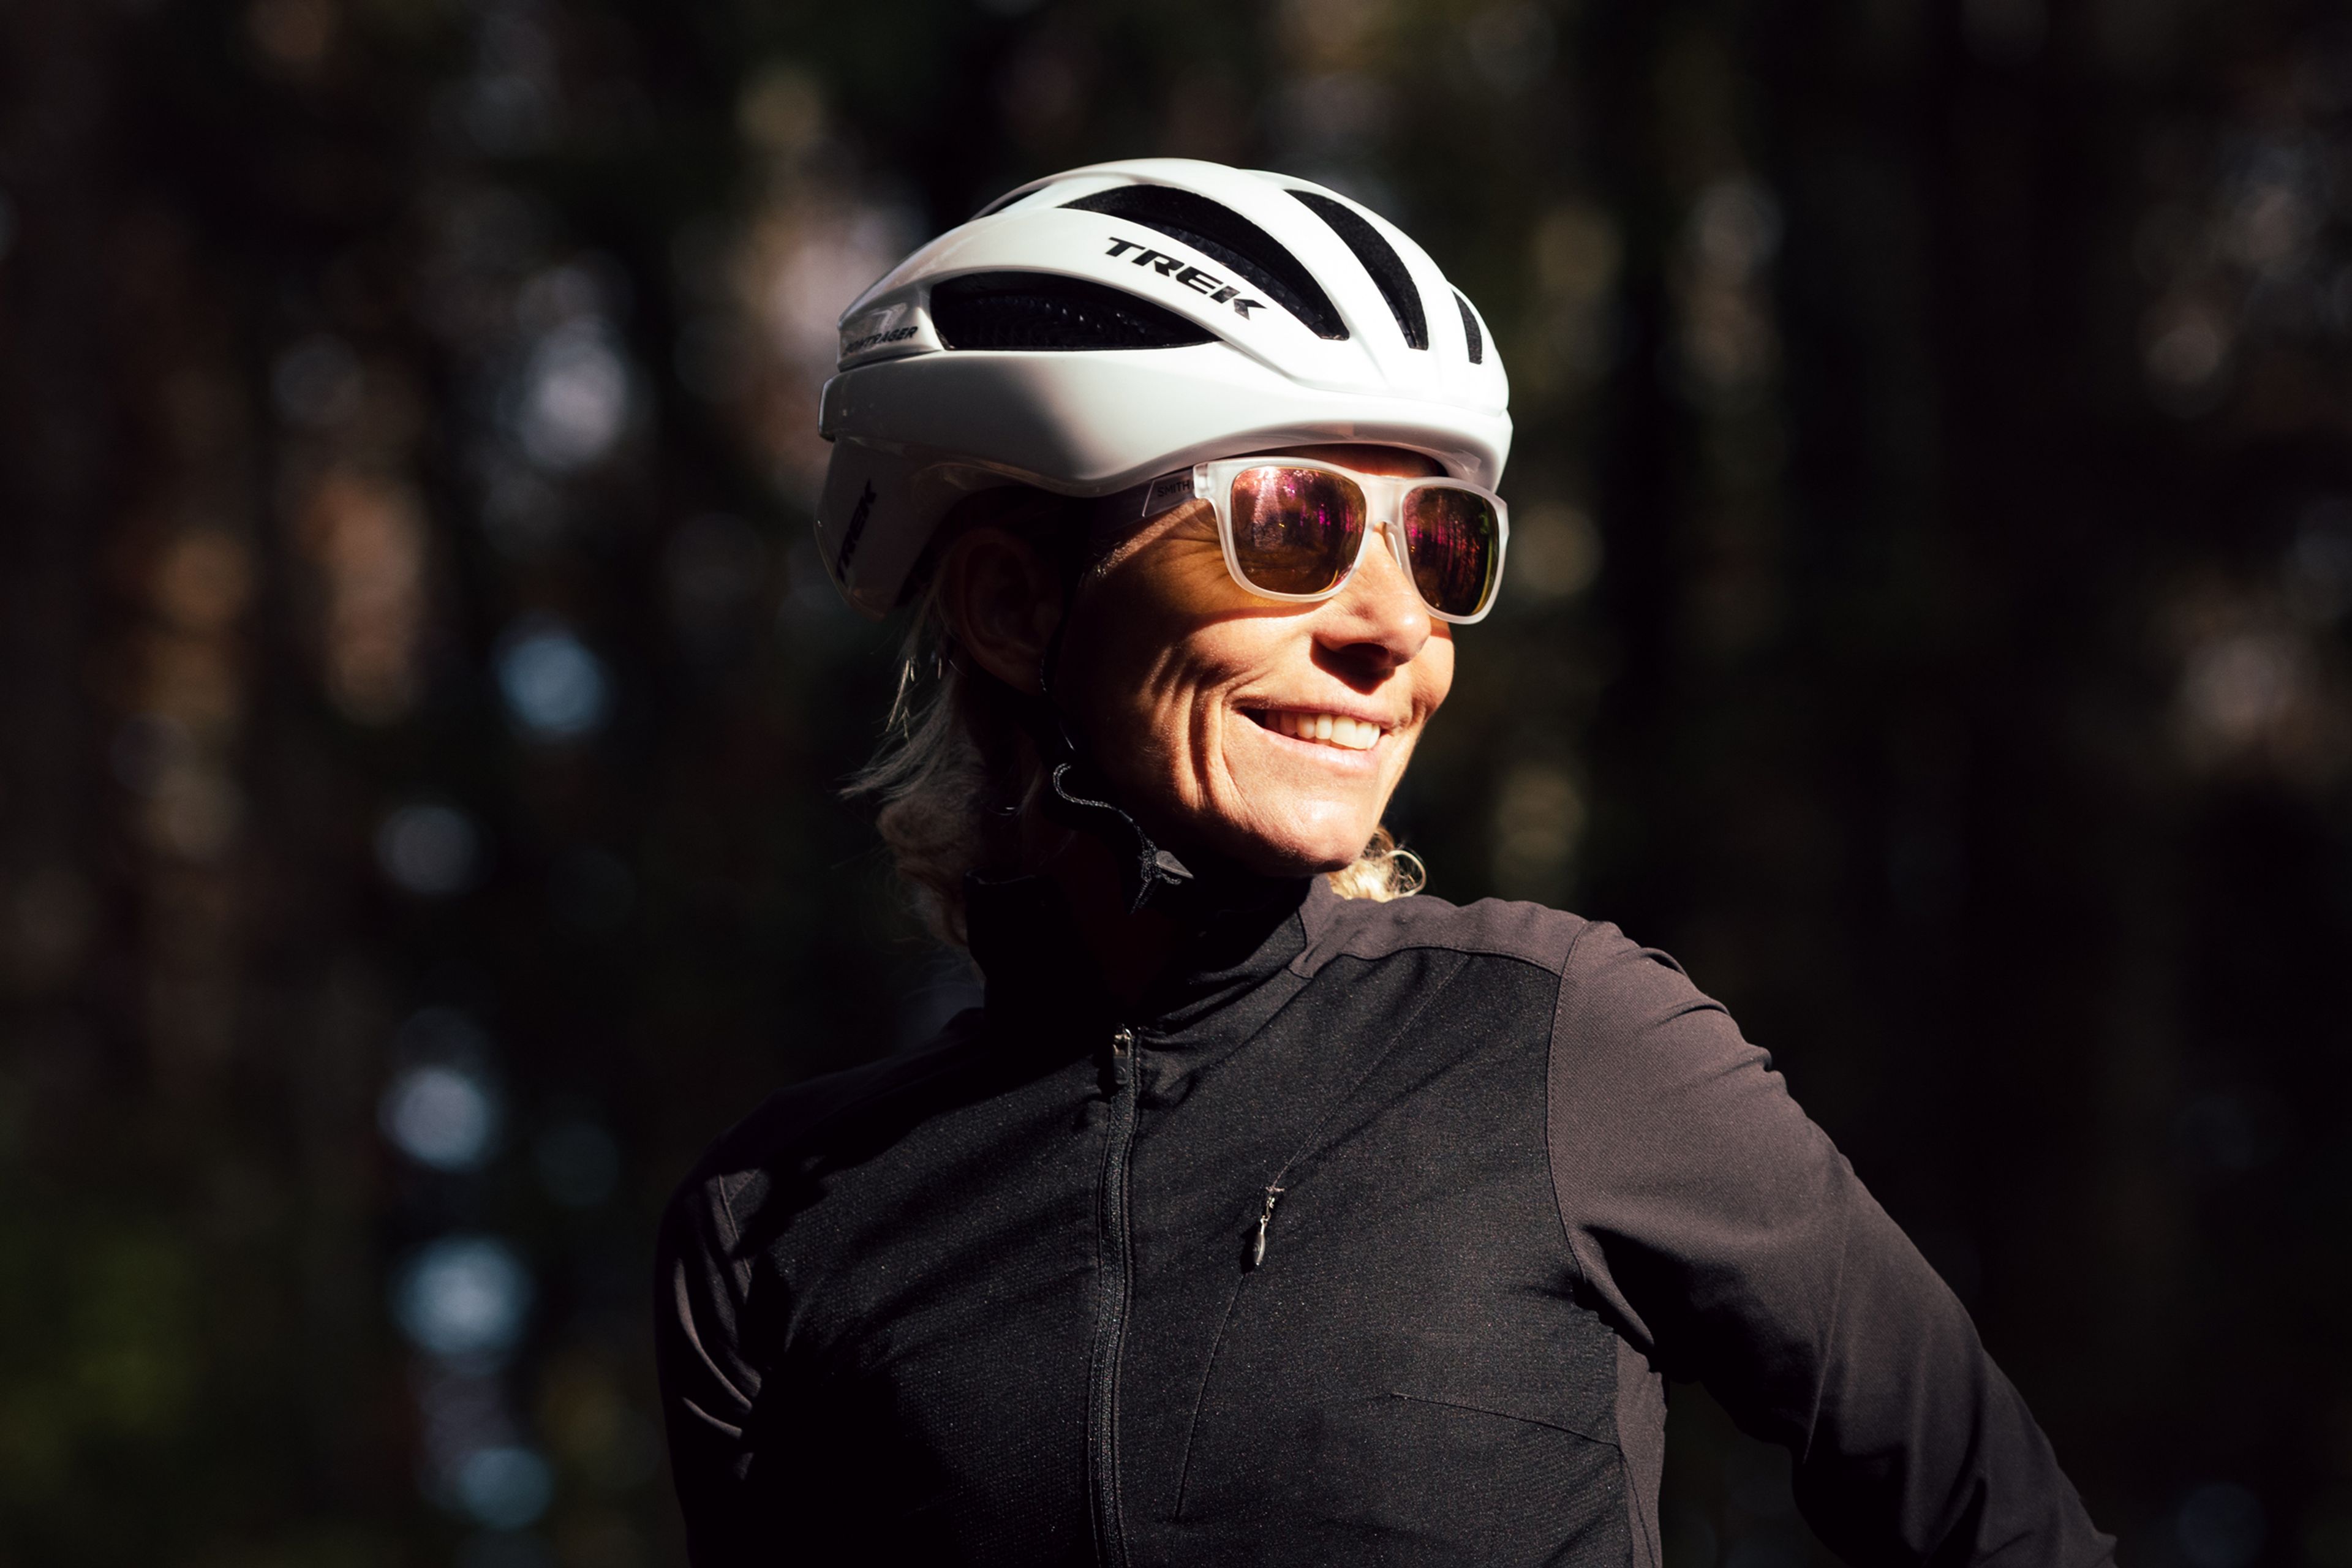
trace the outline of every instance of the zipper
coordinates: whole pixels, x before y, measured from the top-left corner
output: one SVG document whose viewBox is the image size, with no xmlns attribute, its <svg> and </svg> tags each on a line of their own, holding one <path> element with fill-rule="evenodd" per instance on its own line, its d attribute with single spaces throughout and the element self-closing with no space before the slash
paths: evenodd
<svg viewBox="0 0 2352 1568">
<path fill-rule="evenodd" d="M 1265 1189 L 1264 1206 L 1256 1223 L 1248 1255 L 1247 1268 L 1254 1269 L 1262 1265 L 1265 1254 L 1268 1232 L 1277 1201 L 1285 1189 L 1277 1185 L 1269 1185 Z"/>
<path fill-rule="evenodd" d="M 1097 1309 L 1090 1371 L 1088 1467 L 1098 1562 L 1109 1568 L 1123 1568 L 1127 1562 L 1118 1481 L 1118 1388 L 1125 1321 L 1130 1300 L 1129 1165 L 1138 1114 L 1138 1084 L 1135 1068 L 1136 1033 L 1124 1026 L 1114 1032 L 1109 1042 L 1107 1134 L 1098 1204 L 1098 1264 Z"/>
</svg>

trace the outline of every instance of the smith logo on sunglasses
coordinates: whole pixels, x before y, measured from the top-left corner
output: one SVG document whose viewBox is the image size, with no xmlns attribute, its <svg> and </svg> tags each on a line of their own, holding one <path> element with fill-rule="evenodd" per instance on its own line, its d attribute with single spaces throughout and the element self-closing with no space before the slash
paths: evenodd
<svg viewBox="0 0 2352 1568">
<path fill-rule="evenodd" d="M 1231 302 L 1235 311 L 1246 321 L 1252 310 L 1265 308 L 1262 300 L 1238 297 L 1241 290 L 1181 258 L 1143 247 L 1135 242 L 1112 237 L 1108 255 L 1115 258 L 1132 249 L 1138 253 L 1131 258 L 1136 266 L 1153 265 L 1161 275 L 1171 277 L 1177 282 L 1208 297 L 1213 303 Z"/>
</svg>

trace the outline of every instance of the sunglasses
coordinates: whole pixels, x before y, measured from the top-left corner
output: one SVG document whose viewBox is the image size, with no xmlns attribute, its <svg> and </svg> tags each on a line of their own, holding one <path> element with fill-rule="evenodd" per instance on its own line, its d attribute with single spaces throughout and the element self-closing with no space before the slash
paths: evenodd
<svg viewBox="0 0 2352 1568">
<path fill-rule="evenodd" d="M 1490 612 L 1499 584 L 1508 534 L 1507 504 L 1491 491 L 1454 479 L 1372 475 L 1310 458 L 1238 458 L 1202 463 L 1189 472 L 1167 476 L 1151 485 L 1144 510 L 1147 517 L 1191 499 L 1207 500 L 1213 507 L 1226 563 L 1235 584 L 1254 594 L 1283 602 L 1316 602 L 1338 595 L 1362 562 L 1374 531 L 1385 532 L 1397 562 L 1430 614 L 1449 623 L 1474 624 Z"/>
</svg>

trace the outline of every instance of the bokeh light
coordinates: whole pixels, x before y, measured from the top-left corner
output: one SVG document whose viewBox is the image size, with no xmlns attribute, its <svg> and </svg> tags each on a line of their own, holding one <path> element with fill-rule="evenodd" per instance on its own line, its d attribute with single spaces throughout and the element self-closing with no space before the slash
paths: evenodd
<svg viewBox="0 0 2352 1568">
<path fill-rule="evenodd" d="M 422 1247 L 395 1274 L 393 1295 L 394 1317 L 412 1342 L 432 1354 L 451 1357 L 498 1356 L 512 1349 L 525 1330 L 534 1291 L 531 1279 L 509 1244 L 484 1236 L 451 1236 Z"/>
<path fill-rule="evenodd" d="M 454 1066 L 425 1065 L 408 1068 L 394 1079 L 381 1100 L 380 1121 L 386 1136 L 409 1157 L 434 1169 L 458 1173 L 478 1169 L 496 1152 L 502 1112 L 496 1092 L 477 1075 Z"/>
<path fill-rule="evenodd" d="M 404 806 L 386 816 L 377 830 L 375 846 L 378 861 L 385 876 L 396 888 L 421 898 L 442 899 L 463 891 L 473 885 L 478 868 L 482 844 L 480 832 L 467 814 L 448 805 L 426 803 Z"/>
<path fill-rule="evenodd" d="M 483 1525 L 495 1530 L 516 1530 L 536 1521 L 546 1510 L 554 1492 L 554 1473 L 544 1457 L 530 1448 L 514 1445 L 482 1447 L 465 1457 L 457 1467 L 453 1487 L 462 1507 Z"/>
<path fill-rule="evenodd" d="M 1571 598 L 1588 589 L 1599 575 L 1603 557 L 1603 542 L 1587 510 L 1570 505 L 1550 501 L 1514 510 L 1507 552 L 1506 581 L 1510 591 L 1501 604 L 1514 609 Z"/>
<path fill-rule="evenodd" d="M 512 717 L 527 735 L 548 741 L 572 741 L 594 733 L 605 721 L 610 699 L 607 678 L 603 664 L 572 631 L 554 622 L 535 617 L 520 624 L 502 637 L 495 657 L 498 685 Z"/>
<path fill-rule="evenodd" d="M 337 337 L 321 333 L 307 337 L 282 353 L 272 371 L 271 388 L 278 414 L 290 422 L 310 426 L 330 426 L 342 423 L 360 410 L 363 390 L 363 373 L 360 361 L 349 345 Z"/>
<path fill-rule="evenodd" d="M 1568 872 L 1584 825 L 1584 809 L 1580 791 L 1565 769 L 1557 763 L 1530 762 L 1513 766 L 1498 794 L 1495 816 L 1492 877 L 1496 887 L 1507 896 L 1539 900 L 1557 899 L 1566 887 Z"/>
<path fill-rule="evenodd" d="M 585 468 L 604 458 L 622 437 L 631 411 L 632 385 L 629 370 L 610 331 L 598 321 L 570 321 L 545 335 L 533 348 L 525 370 L 514 421 L 516 437 L 523 450 L 539 465 L 560 472 Z"/>
</svg>

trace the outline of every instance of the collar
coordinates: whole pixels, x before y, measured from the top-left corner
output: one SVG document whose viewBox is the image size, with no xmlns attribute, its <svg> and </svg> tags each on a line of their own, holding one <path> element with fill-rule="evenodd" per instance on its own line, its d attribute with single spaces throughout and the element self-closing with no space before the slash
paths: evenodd
<svg viewBox="0 0 2352 1568">
<path fill-rule="evenodd" d="M 986 1008 L 992 1026 L 1026 1036 L 1103 1032 L 1122 1025 L 1139 1028 L 1160 1044 L 1202 1042 L 1253 1032 L 1301 982 L 1290 968 L 1307 945 L 1307 915 L 1333 896 L 1322 879 L 1251 879 L 1221 880 L 1217 907 L 1187 925 L 1166 968 L 1135 1006 L 1120 1007 L 1106 993 L 1059 885 L 1042 876 L 989 879 L 975 875 L 966 878 L 966 923 L 971 951 L 986 980 Z"/>
</svg>

